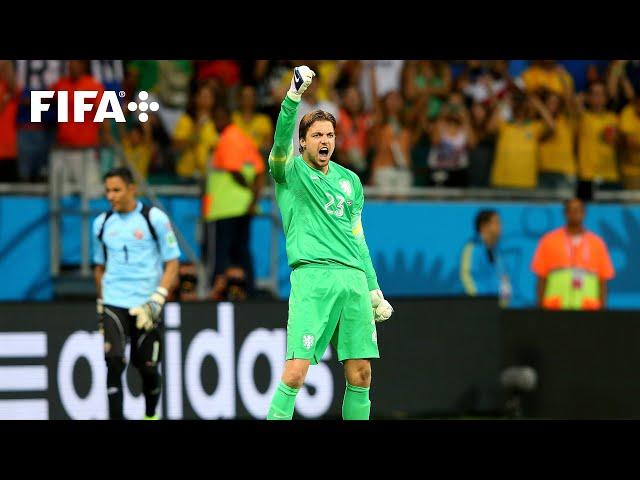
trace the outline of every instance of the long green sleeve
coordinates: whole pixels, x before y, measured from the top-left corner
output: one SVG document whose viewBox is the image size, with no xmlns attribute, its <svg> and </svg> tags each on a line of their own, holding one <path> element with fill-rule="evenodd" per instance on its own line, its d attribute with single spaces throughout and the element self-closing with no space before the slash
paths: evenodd
<svg viewBox="0 0 640 480">
<path fill-rule="evenodd" d="M 365 238 L 361 220 L 361 214 L 364 204 L 364 197 L 362 185 L 357 180 L 356 189 L 356 208 L 352 217 L 352 230 L 357 242 L 360 256 L 367 280 L 369 290 L 374 290 L 380 288 L 377 280 L 377 276 L 373 265 L 368 247 Z"/>
<path fill-rule="evenodd" d="M 299 103 L 291 99 L 287 94 L 281 104 L 281 108 L 278 117 L 274 137 L 274 143 L 268 159 L 270 173 L 277 183 L 286 183 L 286 175 L 285 175 L 287 163 L 294 157 L 292 137 L 295 127 Z"/>
</svg>

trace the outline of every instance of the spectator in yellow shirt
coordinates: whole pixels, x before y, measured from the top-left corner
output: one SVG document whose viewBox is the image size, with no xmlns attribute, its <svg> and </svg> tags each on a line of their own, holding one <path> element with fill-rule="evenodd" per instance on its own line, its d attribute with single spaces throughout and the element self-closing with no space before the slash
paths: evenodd
<svg viewBox="0 0 640 480">
<path fill-rule="evenodd" d="M 318 75 L 318 87 L 317 96 L 319 101 L 328 101 L 336 103 L 339 103 L 339 98 L 335 90 L 335 85 L 342 66 L 346 61 L 326 60 L 321 60 L 323 61 L 311 62 L 315 64 L 315 69 L 312 67 Z"/>
<path fill-rule="evenodd" d="M 252 139 L 264 157 L 267 158 L 271 148 L 274 132 L 272 120 L 268 115 L 256 112 L 256 105 L 257 101 L 256 90 L 252 85 L 246 85 L 241 88 L 238 102 L 239 110 L 233 113 L 232 117 L 233 123 L 237 126 Z"/>
<path fill-rule="evenodd" d="M 213 110 L 215 106 L 215 94 L 209 85 L 203 84 L 197 90 L 191 100 L 186 112 L 179 117 L 172 137 L 173 145 L 179 156 L 176 166 L 176 173 L 183 181 L 197 181 L 205 177 L 207 163 L 218 141 L 218 134 L 213 119 Z"/>
<path fill-rule="evenodd" d="M 561 189 L 573 191 L 575 187 L 576 170 L 575 143 L 576 123 L 573 116 L 568 115 L 566 100 L 555 92 L 544 92 L 545 105 L 554 120 L 554 131 L 541 141 L 539 147 L 539 185 L 544 188 L 555 189 Z"/>
<path fill-rule="evenodd" d="M 497 142 L 491 177 L 491 183 L 492 187 L 509 188 L 536 188 L 538 177 L 538 149 L 540 139 L 552 133 L 555 123 L 545 106 L 535 95 L 526 95 L 520 92 L 516 92 L 506 97 L 508 103 L 511 103 L 512 119 L 506 122 L 502 116 L 503 109 L 501 104 L 494 111 L 488 126 L 488 132 L 497 132 Z M 536 111 L 540 114 L 544 121 L 534 120 Z"/>
<path fill-rule="evenodd" d="M 126 157 L 140 176 L 147 178 L 153 152 L 153 144 L 151 126 L 148 122 L 144 123 L 137 123 L 133 124 L 128 132 L 123 136 L 122 143 L 123 150 Z"/>
<path fill-rule="evenodd" d="M 618 141 L 618 116 L 607 108 L 607 96 L 605 84 L 601 81 L 595 81 L 589 85 L 584 108 L 581 100 L 577 102 L 578 112 L 578 168 L 579 179 L 583 182 L 590 182 L 594 184 L 600 189 L 617 189 L 621 188 L 616 149 Z"/>
<path fill-rule="evenodd" d="M 623 109 L 620 115 L 620 129 L 622 136 L 622 170 L 624 189 L 640 189 L 640 97 L 637 97 Z"/>
</svg>

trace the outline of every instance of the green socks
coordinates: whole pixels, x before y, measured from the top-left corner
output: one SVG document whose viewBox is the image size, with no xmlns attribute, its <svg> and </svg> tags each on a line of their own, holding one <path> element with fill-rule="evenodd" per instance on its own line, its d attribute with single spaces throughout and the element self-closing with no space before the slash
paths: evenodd
<svg viewBox="0 0 640 480">
<path fill-rule="evenodd" d="M 369 388 L 350 385 L 347 381 L 343 402 L 342 410 L 343 420 L 369 420 L 371 403 L 369 399 Z"/>
<path fill-rule="evenodd" d="M 293 416 L 296 397 L 300 389 L 290 387 L 282 382 L 281 381 L 274 394 L 267 417 L 267 420 L 291 420 Z"/>
<path fill-rule="evenodd" d="M 369 420 L 370 414 L 371 403 L 369 399 L 369 388 L 354 386 L 347 383 L 345 391 L 342 409 L 343 420 Z M 300 390 L 288 386 L 281 381 L 273 397 L 267 417 L 267 420 L 291 420 L 293 416 L 296 397 Z"/>
</svg>

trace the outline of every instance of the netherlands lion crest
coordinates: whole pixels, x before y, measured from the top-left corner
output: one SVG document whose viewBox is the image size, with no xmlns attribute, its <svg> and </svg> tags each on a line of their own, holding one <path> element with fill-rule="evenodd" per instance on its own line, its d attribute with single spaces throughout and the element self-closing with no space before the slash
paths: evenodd
<svg viewBox="0 0 640 480">
<path fill-rule="evenodd" d="M 339 182 L 339 185 L 342 191 L 348 196 L 352 196 L 352 188 L 350 183 L 345 179 L 341 179 Z"/>
</svg>

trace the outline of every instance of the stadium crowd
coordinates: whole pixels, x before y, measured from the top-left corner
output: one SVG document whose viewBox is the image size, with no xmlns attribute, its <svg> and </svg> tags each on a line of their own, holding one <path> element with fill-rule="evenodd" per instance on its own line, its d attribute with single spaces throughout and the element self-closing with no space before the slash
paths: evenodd
<svg viewBox="0 0 640 480">
<path fill-rule="evenodd" d="M 279 105 L 286 91 L 292 65 L 308 64 L 318 75 L 304 99 L 298 115 L 320 107 L 337 117 L 337 148 L 333 159 L 356 172 L 364 183 L 395 195 L 412 186 L 519 188 L 571 188 L 579 181 L 590 182 L 602 189 L 632 189 L 640 187 L 640 60 L 531 60 L 454 60 L 254 60 L 135 60 L 122 62 L 121 99 L 127 123 L 57 123 L 54 108 L 44 114 L 42 123 L 30 122 L 29 92 L 16 75 L 16 61 L 0 60 L 0 181 L 46 181 L 52 149 L 89 149 L 102 174 L 119 161 L 114 149 L 118 147 L 150 183 L 204 183 L 220 139 L 215 120 L 215 110 L 225 106 L 230 110 L 232 122 L 251 138 L 266 165 Z M 60 77 L 46 87 L 52 90 L 108 90 L 92 72 L 92 61 L 67 61 Z M 143 123 L 125 107 L 142 91 L 149 92 L 149 101 L 157 101 L 160 107 Z"/>
</svg>

